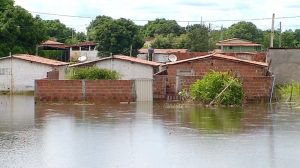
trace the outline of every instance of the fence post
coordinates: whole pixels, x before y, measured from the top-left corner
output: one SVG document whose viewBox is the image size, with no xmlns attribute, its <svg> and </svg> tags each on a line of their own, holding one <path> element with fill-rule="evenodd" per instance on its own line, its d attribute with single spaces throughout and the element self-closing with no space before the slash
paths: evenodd
<svg viewBox="0 0 300 168">
<path fill-rule="evenodd" d="M 82 100 L 85 101 L 86 101 L 86 81 L 85 80 L 81 80 L 82 86 Z"/>
</svg>

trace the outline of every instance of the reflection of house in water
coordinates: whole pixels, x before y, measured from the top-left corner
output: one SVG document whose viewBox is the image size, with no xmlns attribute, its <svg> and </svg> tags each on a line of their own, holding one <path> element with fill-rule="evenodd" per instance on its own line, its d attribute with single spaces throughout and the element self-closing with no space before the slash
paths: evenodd
<svg viewBox="0 0 300 168">
<path fill-rule="evenodd" d="M 82 56 L 83 60 L 89 61 L 93 61 L 97 59 L 98 59 L 98 51 L 96 49 L 96 44 L 95 42 L 87 41 L 88 42 L 83 42 L 78 44 L 69 46 L 70 53 L 70 57 L 71 61 L 77 61 L 80 56 L 81 58 Z"/>
</svg>

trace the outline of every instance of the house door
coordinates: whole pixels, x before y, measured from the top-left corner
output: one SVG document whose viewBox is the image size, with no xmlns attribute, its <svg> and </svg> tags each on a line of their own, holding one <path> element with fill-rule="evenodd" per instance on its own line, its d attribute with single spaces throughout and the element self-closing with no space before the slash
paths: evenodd
<svg viewBox="0 0 300 168">
<path fill-rule="evenodd" d="M 12 87 L 12 80 L 11 69 L 9 68 L 0 68 L 0 91 L 10 91 L 10 90 Z"/>
<path fill-rule="evenodd" d="M 137 102 L 146 101 L 153 101 L 153 80 L 151 79 L 136 79 L 135 82 L 136 99 Z"/>
</svg>

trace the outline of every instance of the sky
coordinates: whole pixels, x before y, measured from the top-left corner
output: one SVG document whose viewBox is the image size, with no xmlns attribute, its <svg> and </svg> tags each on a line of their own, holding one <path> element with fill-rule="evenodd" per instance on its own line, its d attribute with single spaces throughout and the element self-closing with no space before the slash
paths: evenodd
<svg viewBox="0 0 300 168">
<path fill-rule="evenodd" d="M 283 30 L 292 29 L 300 29 L 300 5 L 299 0 L 228 0 L 224 1 L 216 0 L 15 0 L 15 4 L 21 6 L 30 12 L 35 16 L 37 11 L 41 17 L 41 18 L 49 20 L 58 19 L 69 27 L 85 32 L 88 25 L 97 15 L 105 15 L 116 19 L 121 18 L 132 19 L 137 25 L 143 25 L 147 23 L 147 20 L 153 20 L 157 18 L 163 18 L 175 20 L 182 26 L 199 23 L 210 24 L 212 29 L 220 29 L 222 26 L 227 27 L 239 21 L 223 21 L 226 20 L 240 20 L 251 21 L 259 28 L 265 30 L 270 29 L 272 23 L 271 19 L 255 20 L 246 20 L 251 19 L 271 18 L 273 13 L 275 13 L 275 29 L 279 29 L 280 21 Z M 42 14 L 40 13 L 46 13 L 76 16 L 82 16 L 87 18 L 57 16 Z M 284 17 L 293 17 L 298 16 L 294 18 L 281 18 Z"/>
</svg>

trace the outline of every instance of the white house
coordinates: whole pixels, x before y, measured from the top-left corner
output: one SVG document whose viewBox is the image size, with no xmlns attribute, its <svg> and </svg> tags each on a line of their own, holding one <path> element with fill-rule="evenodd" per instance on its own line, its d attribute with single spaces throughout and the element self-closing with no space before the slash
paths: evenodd
<svg viewBox="0 0 300 168">
<path fill-rule="evenodd" d="M 121 75 L 121 79 L 123 80 L 142 79 L 153 79 L 153 74 L 159 71 L 159 67 L 163 64 L 157 62 L 149 61 L 133 57 L 121 55 L 115 55 L 113 56 L 100 59 L 93 61 L 89 61 L 82 63 L 74 64 L 69 67 L 79 67 L 96 66 L 100 68 L 103 68 L 117 71 Z"/>
<path fill-rule="evenodd" d="M 176 54 L 185 53 L 187 53 L 187 49 L 151 49 L 153 50 L 152 59 L 152 61 L 163 63 L 170 62 L 174 61 L 169 59 L 174 59 L 174 55 L 176 60 Z M 138 58 L 146 60 L 150 60 L 151 59 L 150 55 L 149 57 L 148 49 L 139 49 L 137 57 Z"/>
<path fill-rule="evenodd" d="M 68 63 L 58 61 L 36 56 L 24 54 L 19 54 L 21 55 L 16 55 L 0 58 L 0 91 L 8 91 L 12 90 L 14 92 L 21 92 L 34 91 L 34 81 L 37 79 L 43 79 L 47 78 L 56 79 L 65 79 L 65 71 Z"/>
</svg>

